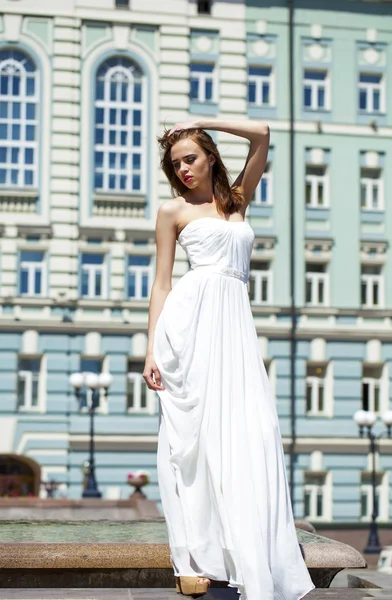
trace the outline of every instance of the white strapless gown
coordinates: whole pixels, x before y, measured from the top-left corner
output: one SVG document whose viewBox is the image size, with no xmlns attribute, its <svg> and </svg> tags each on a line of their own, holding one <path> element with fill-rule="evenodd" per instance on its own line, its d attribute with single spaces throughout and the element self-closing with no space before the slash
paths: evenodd
<svg viewBox="0 0 392 600">
<path fill-rule="evenodd" d="M 214 217 L 203 217 L 192 221 L 180 233 L 179 242 L 187 254 L 192 268 L 172 287 L 157 321 L 152 352 L 166 390 L 159 391 L 160 409 L 157 463 L 160 494 L 168 532 L 171 559 L 175 575 L 201 576 L 220 581 L 228 581 L 230 587 L 237 587 L 241 600 L 298 600 L 314 588 L 298 544 L 291 506 L 276 406 L 261 355 L 247 291 L 247 281 L 254 234 L 248 222 L 230 222 Z"/>
</svg>

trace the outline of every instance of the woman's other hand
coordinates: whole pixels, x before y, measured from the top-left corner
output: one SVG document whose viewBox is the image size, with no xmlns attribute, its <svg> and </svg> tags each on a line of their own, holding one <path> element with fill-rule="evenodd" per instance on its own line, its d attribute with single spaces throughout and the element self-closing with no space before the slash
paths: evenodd
<svg viewBox="0 0 392 600">
<path fill-rule="evenodd" d="M 170 135 L 176 131 L 179 131 L 189 129 L 195 129 L 200 128 L 200 125 L 198 121 L 194 120 L 189 121 L 176 123 L 170 130 L 168 134 L 169 135 Z"/>
<path fill-rule="evenodd" d="M 154 359 L 152 354 L 147 354 L 143 373 L 143 377 L 146 382 L 148 388 L 152 390 L 163 390 L 165 389 L 161 382 L 161 376 Z M 154 374 L 155 382 L 153 376 Z"/>
</svg>

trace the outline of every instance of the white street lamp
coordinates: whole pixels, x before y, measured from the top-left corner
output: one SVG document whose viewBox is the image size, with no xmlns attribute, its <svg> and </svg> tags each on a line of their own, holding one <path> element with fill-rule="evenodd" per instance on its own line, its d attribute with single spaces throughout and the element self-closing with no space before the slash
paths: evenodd
<svg viewBox="0 0 392 600">
<path fill-rule="evenodd" d="M 368 553 L 377 554 L 381 551 L 381 547 L 378 533 L 377 520 L 378 516 L 376 498 L 376 466 L 375 461 L 376 445 L 376 441 L 385 435 L 385 431 L 377 435 L 371 430 L 377 420 L 377 416 L 373 411 L 359 410 L 352 416 L 359 428 L 359 433 L 360 437 L 364 437 L 365 429 L 370 442 L 370 453 L 372 457 L 372 496 L 373 500 L 372 513 L 372 519 L 370 525 L 370 530 L 367 545 L 364 549 L 363 553 Z M 391 438 L 392 411 L 388 410 L 381 416 L 382 420 L 387 427 L 386 437 Z"/>
<path fill-rule="evenodd" d="M 74 388 L 79 389 L 81 388 L 84 382 L 84 377 L 82 373 L 77 373 L 70 374 L 69 381 L 69 382 Z"/>
<path fill-rule="evenodd" d="M 97 374 L 93 373 L 86 373 L 85 378 L 85 382 L 86 386 L 92 390 L 98 389 L 99 385 L 99 377 Z"/>
<path fill-rule="evenodd" d="M 110 386 L 111 385 L 113 380 L 113 376 L 109 373 L 104 372 L 106 373 L 100 373 L 98 377 L 99 381 L 99 386 L 104 389 L 107 390 Z"/>
<path fill-rule="evenodd" d="M 95 473 L 95 462 L 94 455 L 95 451 L 94 442 L 94 422 L 95 408 L 98 403 L 100 392 L 100 388 L 104 388 L 106 396 L 113 379 L 111 373 L 103 373 L 99 374 L 89 372 L 85 373 L 73 373 L 69 379 L 69 383 L 74 387 L 75 395 L 79 400 L 81 397 L 81 389 L 83 385 L 87 388 L 90 396 L 89 406 L 90 420 L 90 433 L 89 456 L 89 469 L 86 486 L 82 495 L 84 497 L 95 497 L 100 498 L 102 495 L 98 488 Z"/>
</svg>

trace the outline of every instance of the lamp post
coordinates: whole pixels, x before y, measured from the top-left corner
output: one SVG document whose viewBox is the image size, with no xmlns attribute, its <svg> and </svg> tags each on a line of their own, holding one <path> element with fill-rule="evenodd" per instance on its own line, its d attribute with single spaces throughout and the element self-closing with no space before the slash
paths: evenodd
<svg viewBox="0 0 392 600">
<path fill-rule="evenodd" d="M 69 381 L 74 388 L 75 396 L 80 402 L 81 398 L 81 391 L 83 386 L 87 387 L 86 392 L 87 404 L 90 416 L 90 432 L 89 455 L 89 470 L 86 487 L 82 493 L 82 497 L 93 498 L 99 498 L 103 496 L 98 489 L 95 473 L 95 465 L 94 426 L 94 421 L 95 409 L 99 402 L 99 396 L 100 388 L 104 388 L 106 396 L 112 381 L 112 375 L 109 373 L 94 374 L 96 373 L 78 373 L 71 374 Z"/>
<path fill-rule="evenodd" d="M 392 415 L 392 411 L 387 411 L 381 416 L 383 423 L 387 426 L 387 430 L 377 435 L 372 431 L 372 426 L 376 423 L 377 417 L 375 413 L 371 411 L 359 410 L 354 414 L 353 418 L 359 428 L 359 433 L 360 437 L 368 436 L 370 443 L 370 452 L 372 456 L 372 516 L 370 526 L 369 536 L 367 544 L 363 552 L 370 554 L 377 554 L 381 551 L 381 547 L 378 533 L 377 520 L 378 514 L 376 498 L 376 466 L 375 461 L 376 445 L 376 441 L 384 436 L 391 438 Z"/>
</svg>

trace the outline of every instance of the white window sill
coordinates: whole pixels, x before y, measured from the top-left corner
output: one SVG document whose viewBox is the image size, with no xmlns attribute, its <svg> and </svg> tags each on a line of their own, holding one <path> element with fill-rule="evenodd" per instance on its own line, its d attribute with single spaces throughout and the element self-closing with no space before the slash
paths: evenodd
<svg viewBox="0 0 392 600">
<path fill-rule="evenodd" d="M 305 308 L 321 308 L 325 309 L 326 308 L 330 308 L 329 304 L 315 304 L 305 303 Z"/>
<path fill-rule="evenodd" d="M 276 108 L 276 104 L 262 104 L 252 103 L 248 102 L 248 104 L 249 108 L 253 108 L 268 109 L 274 109 Z"/>
<path fill-rule="evenodd" d="M 333 414 L 331 414 L 327 412 L 321 412 L 309 411 L 311 412 L 306 412 L 306 416 L 309 417 L 316 418 L 320 417 L 325 418 L 333 418 Z"/>
<path fill-rule="evenodd" d="M 330 207 L 330 205 L 328 204 L 318 205 L 306 204 L 306 209 L 321 210 L 329 209 Z"/>
<path fill-rule="evenodd" d="M 145 205 L 146 203 L 146 196 L 145 192 L 141 191 L 133 192 L 131 191 L 127 192 L 126 190 L 122 191 L 111 191 L 109 190 L 105 191 L 101 191 L 95 190 L 94 195 L 94 202 L 103 202 L 114 203 L 121 202 L 129 204 L 136 203 L 136 204 Z"/>
<path fill-rule="evenodd" d="M 5 198 L 22 199 L 37 199 L 39 195 L 38 189 L 30 187 L 21 187 L 23 186 L 17 187 L 8 187 L 0 186 L 0 198 Z"/>
</svg>

